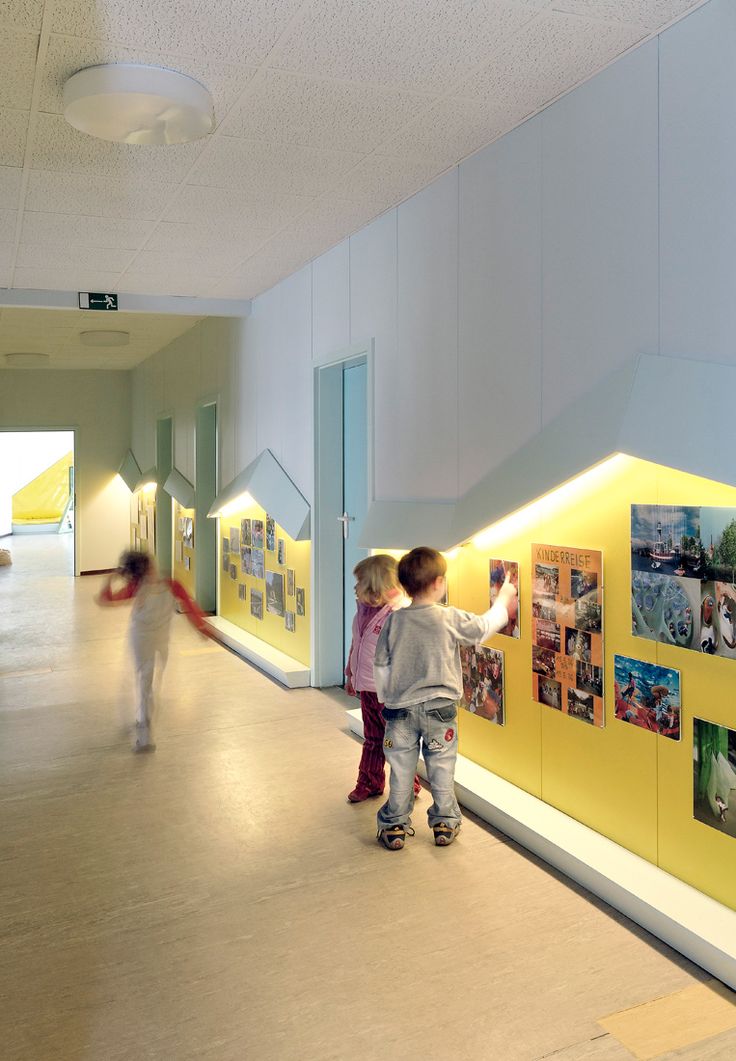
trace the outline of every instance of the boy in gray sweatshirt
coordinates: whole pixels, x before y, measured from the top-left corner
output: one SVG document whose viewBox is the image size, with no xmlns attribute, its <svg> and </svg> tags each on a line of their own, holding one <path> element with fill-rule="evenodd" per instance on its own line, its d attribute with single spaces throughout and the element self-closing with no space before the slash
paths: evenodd
<svg viewBox="0 0 736 1061">
<path fill-rule="evenodd" d="M 377 814 L 378 838 L 391 851 L 403 848 L 407 832 L 412 835 L 410 813 L 414 802 L 413 783 L 421 742 L 433 802 L 427 813 L 437 846 L 450 845 L 460 829 L 461 815 L 454 791 L 454 773 L 457 756 L 457 700 L 463 695 L 459 646 L 480 644 L 517 615 L 516 588 L 506 579 L 492 608 L 481 615 L 438 605 L 446 591 L 446 562 L 440 553 L 428 547 L 418 547 L 405 554 L 399 563 L 399 581 L 412 602 L 409 607 L 391 613 L 383 626 L 376 648 L 374 672 L 378 700 L 386 705 L 383 712 L 386 723 L 384 755 L 391 768 L 389 798 Z"/>
</svg>

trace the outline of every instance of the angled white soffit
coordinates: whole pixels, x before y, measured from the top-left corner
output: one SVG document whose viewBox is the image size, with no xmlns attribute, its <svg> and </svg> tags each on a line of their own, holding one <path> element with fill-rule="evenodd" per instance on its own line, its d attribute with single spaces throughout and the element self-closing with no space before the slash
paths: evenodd
<svg viewBox="0 0 736 1061">
<path fill-rule="evenodd" d="M 163 484 L 163 490 L 172 497 L 184 508 L 189 509 L 194 506 L 195 494 L 195 489 L 192 483 L 174 467 Z"/>
<path fill-rule="evenodd" d="M 131 450 L 128 450 L 120 464 L 118 469 L 118 473 L 125 483 L 131 493 L 136 489 L 136 485 L 141 476 L 141 471 L 137 461 Z"/>
<path fill-rule="evenodd" d="M 310 505 L 268 448 L 266 449 L 225 487 L 220 491 L 208 513 L 208 517 L 218 517 L 223 509 L 246 493 L 271 516 L 293 540 L 308 540 L 310 536 Z"/>
<path fill-rule="evenodd" d="M 732 418 L 733 395 L 736 391 L 736 367 L 685 359 L 641 354 L 607 376 L 482 479 L 454 504 L 443 502 L 374 502 L 369 509 L 360 543 L 364 547 L 408 548 L 421 543 L 445 550 L 455 546 L 615 454 L 621 453 L 736 486 L 736 465 L 732 458 L 734 436 Z"/>
<path fill-rule="evenodd" d="M 158 474 L 155 467 L 152 467 L 145 472 L 141 474 L 134 487 L 134 491 L 138 491 L 146 486 L 153 484 L 158 484 Z"/>
</svg>

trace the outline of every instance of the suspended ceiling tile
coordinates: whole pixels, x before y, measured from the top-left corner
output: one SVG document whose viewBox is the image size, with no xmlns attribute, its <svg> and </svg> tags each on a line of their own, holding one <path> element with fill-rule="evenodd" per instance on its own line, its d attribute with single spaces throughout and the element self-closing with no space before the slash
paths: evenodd
<svg viewBox="0 0 736 1061">
<path fill-rule="evenodd" d="M 168 145 L 165 150 L 155 146 L 131 145 L 108 142 L 81 133 L 69 125 L 61 115 L 40 113 L 38 119 L 38 126 L 31 168 L 69 173 L 87 174 L 122 179 L 136 177 L 162 183 L 182 180 L 203 149 L 205 141 L 201 140 L 190 144 Z"/>
<path fill-rule="evenodd" d="M 262 62 L 303 0 L 247 0 L 219 0 L 215 3 L 203 3 L 199 0 L 131 0 L 117 3 L 101 3 L 97 0 L 64 0 L 57 6 L 53 19 L 53 31 L 67 35 L 92 38 L 165 53 L 173 52 L 184 55 L 209 56 L 246 65 L 257 65 Z"/>
<path fill-rule="evenodd" d="M 17 221 L 17 211 L 10 209 L 2 209 L 0 212 L 0 242 L 13 242 L 15 238 L 16 225 Z"/>
<path fill-rule="evenodd" d="M 216 120 L 220 120 L 256 72 L 256 68 L 231 64 L 204 57 L 187 57 L 170 53 L 160 53 L 144 48 L 130 48 L 98 41 L 54 34 L 50 37 L 39 106 L 42 111 L 59 113 L 63 111 L 62 92 L 64 83 L 71 75 L 84 68 L 107 63 L 130 63 L 172 68 L 205 85 L 213 97 Z"/>
<path fill-rule="evenodd" d="M 64 290 L 115 290 L 113 285 L 117 277 L 118 273 L 107 273 L 71 272 L 64 274 L 55 269 L 43 268 L 15 268 L 13 287 L 17 289 Z"/>
<path fill-rule="evenodd" d="M 555 10 L 614 21 L 639 23 L 652 30 L 661 28 L 690 10 L 702 5 L 706 0 L 555 0 Z"/>
<path fill-rule="evenodd" d="M 0 24 L 4 29 L 9 28 L 16 30 L 39 32 L 42 22 L 45 0 L 0 0 Z"/>
<path fill-rule="evenodd" d="M 0 68 L 2 72 L 0 79 L 0 106 L 22 110 L 30 108 L 33 89 L 38 43 L 38 37 L 34 35 L 4 32 L 0 38 Z"/>
<path fill-rule="evenodd" d="M 278 193 L 304 195 L 319 195 L 360 161 L 361 154 L 357 152 L 340 152 L 285 144 L 279 145 L 259 143 L 231 137 L 223 137 L 211 142 L 210 149 L 189 178 L 189 183 L 213 187 L 228 186 L 236 182 L 243 191 L 258 194 Z"/>
<path fill-rule="evenodd" d="M 471 4 L 464 0 L 334 0 L 323 0 L 309 8 L 303 22 L 296 26 L 281 46 L 273 65 L 283 69 L 358 82 L 417 90 L 435 95 L 445 93 L 473 67 L 485 61 L 501 39 L 515 32 L 540 11 L 550 6 L 549 0 L 482 0 Z"/>
<path fill-rule="evenodd" d="M 130 260 L 133 253 L 129 250 L 91 247 L 87 246 L 51 246 L 47 244 L 29 243 L 21 243 L 16 263 L 18 267 L 39 268 L 56 268 L 64 273 L 82 270 L 99 270 L 103 272 L 122 271 Z"/>
<path fill-rule="evenodd" d="M 344 199 L 367 200 L 374 202 L 383 210 L 407 198 L 438 176 L 440 171 L 437 163 L 430 159 L 392 157 L 375 153 L 367 158 L 340 183 L 334 193 Z"/>
<path fill-rule="evenodd" d="M 20 192 L 22 176 L 22 169 L 18 167 L 0 167 L 0 209 L 15 208 L 18 204 L 18 199 Z"/>
<path fill-rule="evenodd" d="M 68 245 L 73 243 L 104 248 L 136 250 L 153 231 L 153 222 L 113 218 L 90 217 L 67 214 L 39 213 L 27 213 L 23 219 L 22 242 Z"/>
<path fill-rule="evenodd" d="M 145 273 L 141 274 L 131 272 L 124 275 L 119 282 L 119 290 L 123 292 L 157 295 L 170 295 L 184 297 L 202 297 L 206 295 L 212 285 L 217 281 L 218 277 L 188 276 L 179 276 L 171 277 L 168 273 L 156 274 Z"/>
<path fill-rule="evenodd" d="M 256 249 L 245 251 L 238 247 L 218 246 L 204 252 L 194 253 L 171 253 L 145 250 L 137 254 L 128 267 L 129 273 L 158 273 L 174 277 L 178 275 L 194 275 L 201 273 L 215 277 L 225 274 Z"/>
<path fill-rule="evenodd" d="M 252 253 L 272 234 L 267 231 L 260 231 L 247 224 L 243 224 L 240 219 L 214 218 L 199 220 L 190 224 L 166 222 L 159 224 L 146 246 L 145 250 L 171 256 L 175 252 L 203 256 L 216 255 L 222 251 L 223 255 L 231 255 L 237 253 L 239 247 L 238 261 Z"/>
<path fill-rule="evenodd" d="M 367 86 L 310 80 L 302 77 L 277 71 L 267 71 L 256 87 L 234 110 L 222 126 L 222 134 L 268 142 L 285 142 L 308 147 L 364 152 L 372 148 L 422 111 L 427 99 L 404 92 L 380 91 Z"/>
<path fill-rule="evenodd" d="M 467 100 L 450 99 L 431 104 L 421 116 L 377 148 L 377 155 L 385 154 L 398 158 L 431 160 L 440 170 L 453 165 L 490 142 L 511 126 L 511 119 L 500 108 L 491 108 L 485 103 Z"/>
<path fill-rule="evenodd" d="M 7 167 L 23 167 L 25 146 L 29 119 L 29 111 L 13 110 L 6 108 L 0 108 L 0 165 Z"/>
<path fill-rule="evenodd" d="M 25 207 L 26 211 L 144 220 L 154 220 L 160 217 L 175 188 L 175 184 L 158 184 L 146 179 L 136 178 L 121 180 L 78 174 L 65 174 L 39 170 L 30 172 Z M 0 190 L 2 187 L 2 173 L 0 169 Z"/>
<path fill-rule="evenodd" d="M 501 51 L 484 70 L 472 76 L 459 87 L 456 97 L 478 99 L 494 107 L 503 106 L 515 115 L 523 116 L 539 109 L 601 68 L 646 35 L 646 30 L 638 24 L 593 21 L 579 16 L 552 12 L 534 21 Z"/>
<path fill-rule="evenodd" d="M 301 213 L 314 200 L 314 196 L 282 195 L 269 195 L 265 192 L 259 199 L 245 193 L 238 187 L 212 188 L 187 184 L 167 210 L 165 216 L 167 222 L 195 223 L 205 227 L 214 219 L 224 218 L 244 227 L 268 231 L 276 230 Z"/>
</svg>

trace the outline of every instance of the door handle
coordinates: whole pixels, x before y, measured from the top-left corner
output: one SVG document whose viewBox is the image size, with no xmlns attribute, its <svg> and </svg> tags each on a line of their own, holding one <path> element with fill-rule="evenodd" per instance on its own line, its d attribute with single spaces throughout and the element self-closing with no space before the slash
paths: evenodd
<svg viewBox="0 0 736 1061">
<path fill-rule="evenodd" d="M 349 539 L 349 523 L 355 521 L 355 517 L 350 516 L 344 511 L 342 515 L 337 517 L 337 520 L 342 523 L 343 529 L 343 539 Z"/>
</svg>

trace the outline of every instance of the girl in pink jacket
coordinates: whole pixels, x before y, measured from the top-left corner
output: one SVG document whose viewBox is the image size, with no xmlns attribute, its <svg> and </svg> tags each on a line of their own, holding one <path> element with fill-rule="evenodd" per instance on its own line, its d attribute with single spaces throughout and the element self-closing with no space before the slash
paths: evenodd
<svg viewBox="0 0 736 1061">
<path fill-rule="evenodd" d="M 378 554 L 361 560 L 354 569 L 357 609 L 352 628 L 352 643 L 345 671 L 347 680 L 346 689 L 350 694 L 359 695 L 364 728 L 364 742 L 356 786 L 347 798 L 350 803 L 357 803 L 383 793 L 385 784 L 383 744 L 385 731 L 385 723 L 382 714 L 383 705 L 378 701 L 373 673 L 373 664 L 378 637 L 388 615 L 394 610 L 408 603 L 398 583 L 398 568 L 396 560 L 388 554 Z M 421 789 L 419 778 L 415 776 L 414 787 L 415 796 Z"/>
</svg>

